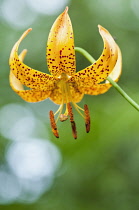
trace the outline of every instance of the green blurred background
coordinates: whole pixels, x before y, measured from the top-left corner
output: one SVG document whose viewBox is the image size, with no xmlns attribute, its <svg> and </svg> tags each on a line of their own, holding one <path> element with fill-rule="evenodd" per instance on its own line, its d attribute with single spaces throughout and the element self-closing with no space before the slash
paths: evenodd
<svg viewBox="0 0 139 210">
<path fill-rule="evenodd" d="M 25 62 L 27 65 L 44 72 L 48 72 L 45 59 L 45 51 L 48 34 L 51 27 L 56 18 L 64 9 L 67 4 L 69 7 L 69 13 L 73 26 L 76 46 L 84 48 L 97 59 L 101 53 L 103 48 L 103 44 L 96 25 L 100 24 L 109 30 L 116 40 L 121 49 L 123 57 L 123 71 L 119 84 L 129 95 L 139 103 L 139 76 L 138 72 L 139 60 L 139 0 L 22 0 L 0 0 L 0 67 L 1 71 L 0 76 L 0 116 L 0 209 L 5 210 L 64 210 L 135 210 L 139 209 L 139 117 L 137 111 L 113 88 L 103 95 L 95 96 L 88 96 L 87 94 L 79 104 L 82 108 L 85 103 L 89 105 L 92 122 L 90 134 L 86 134 L 83 119 L 75 112 L 78 134 L 78 139 L 74 140 L 71 133 L 71 129 L 69 121 L 57 124 L 61 138 L 57 139 L 52 135 L 49 123 L 48 114 L 50 109 L 55 110 L 59 107 L 52 103 L 49 99 L 39 103 L 30 104 L 25 102 L 11 90 L 8 79 L 9 75 L 9 70 L 8 61 L 10 52 L 14 44 L 20 36 L 27 28 L 32 27 L 33 31 L 26 38 L 21 45 L 20 50 L 27 48 L 28 52 Z M 89 65 L 89 62 L 81 55 L 77 54 L 77 71 Z"/>
</svg>

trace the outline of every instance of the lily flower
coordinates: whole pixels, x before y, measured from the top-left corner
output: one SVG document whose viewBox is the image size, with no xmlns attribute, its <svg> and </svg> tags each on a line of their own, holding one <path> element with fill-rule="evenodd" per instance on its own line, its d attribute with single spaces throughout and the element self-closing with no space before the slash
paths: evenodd
<svg viewBox="0 0 139 210">
<path fill-rule="evenodd" d="M 53 134 L 54 134 L 58 139 L 59 135 L 56 123 L 58 120 L 63 121 L 70 119 L 72 130 L 73 135 L 76 140 L 77 137 L 76 125 L 75 123 L 72 109 L 72 105 L 80 114 L 85 120 L 86 132 L 89 132 L 90 128 L 90 117 L 88 107 L 85 103 L 84 109 L 78 106 L 77 103 L 81 101 L 84 95 L 84 94 L 95 95 L 101 94 L 106 92 L 112 85 L 106 80 L 109 75 L 113 80 L 118 81 L 121 71 L 121 54 L 120 50 L 118 46 L 111 35 L 106 29 L 99 25 L 98 24 L 99 31 L 104 43 L 104 48 L 101 55 L 96 62 L 84 69 L 80 71 L 76 72 L 76 64 L 74 44 L 74 38 L 72 26 L 71 21 L 68 14 L 68 6 L 65 10 L 62 14 L 61 13 L 54 23 L 49 34 L 47 45 L 47 53 L 46 53 L 48 68 L 51 74 L 51 75 L 41 72 L 30 67 L 23 63 L 24 58 L 26 54 L 27 50 L 23 50 L 19 56 L 18 53 L 18 48 L 21 42 L 32 29 L 31 28 L 25 31 L 18 41 L 15 44 L 11 52 L 9 61 L 10 67 L 10 84 L 13 90 L 23 99 L 28 102 L 38 102 L 49 98 L 55 103 L 61 105 L 55 113 L 51 110 L 49 114 Z M 25 90 L 24 85 L 31 89 Z M 56 122 L 54 116 L 58 114 Z M 65 104 L 65 110 L 63 113 L 64 106 Z"/>
</svg>

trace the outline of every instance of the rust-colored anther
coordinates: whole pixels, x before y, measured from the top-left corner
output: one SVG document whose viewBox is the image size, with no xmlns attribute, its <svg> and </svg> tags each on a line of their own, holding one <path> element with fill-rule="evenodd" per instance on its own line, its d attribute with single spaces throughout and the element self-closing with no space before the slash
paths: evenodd
<svg viewBox="0 0 139 210">
<path fill-rule="evenodd" d="M 85 120 L 86 132 L 88 133 L 90 130 L 90 116 L 88 107 L 85 103 L 84 108 Z"/>
<path fill-rule="evenodd" d="M 52 131 L 56 138 L 59 138 L 59 136 L 57 128 L 54 117 L 54 114 L 52 110 L 50 110 L 49 114 L 50 120 Z"/>
<path fill-rule="evenodd" d="M 71 104 L 69 102 L 67 105 L 68 111 L 69 117 L 70 115 L 70 119 L 72 130 L 72 132 L 74 139 L 77 139 L 77 133 L 76 126 L 73 115 L 72 108 Z"/>
<path fill-rule="evenodd" d="M 74 139 L 77 139 L 77 133 L 75 121 L 71 121 L 72 132 Z"/>
</svg>

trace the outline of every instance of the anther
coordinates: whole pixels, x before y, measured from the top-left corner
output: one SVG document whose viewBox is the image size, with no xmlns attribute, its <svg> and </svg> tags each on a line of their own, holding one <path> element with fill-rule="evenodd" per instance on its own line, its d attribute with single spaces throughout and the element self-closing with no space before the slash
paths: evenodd
<svg viewBox="0 0 139 210">
<path fill-rule="evenodd" d="M 77 139 L 77 133 L 76 126 L 73 116 L 72 107 L 70 103 L 67 104 L 68 112 L 68 113 L 70 117 L 71 126 L 72 128 L 72 132 L 74 139 Z"/>
<path fill-rule="evenodd" d="M 50 110 L 49 114 L 50 120 L 52 131 L 56 138 L 59 138 L 59 136 L 56 124 L 54 117 L 54 114 L 52 110 Z"/>
<path fill-rule="evenodd" d="M 88 133 L 90 130 L 90 116 L 88 107 L 85 103 L 84 108 L 85 120 L 86 132 Z"/>
</svg>

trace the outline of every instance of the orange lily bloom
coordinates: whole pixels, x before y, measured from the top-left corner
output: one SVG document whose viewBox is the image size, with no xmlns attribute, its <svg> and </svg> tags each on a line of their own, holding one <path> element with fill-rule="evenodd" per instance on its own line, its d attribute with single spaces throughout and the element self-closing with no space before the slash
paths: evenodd
<svg viewBox="0 0 139 210">
<path fill-rule="evenodd" d="M 95 95 L 101 94 L 106 92 L 112 85 L 106 80 L 109 75 L 113 80 L 118 81 L 121 71 L 121 53 L 119 48 L 110 34 L 106 29 L 99 25 L 99 32 L 103 40 L 104 44 L 104 48 L 102 53 L 98 60 L 91 65 L 84 69 L 76 73 L 76 63 L 74 46 L 74 42 L 73 31 L 71 21 L 68 14 L 68 7 L 66 7 L 65 11 L 57 18 L 52 27 L 48 38 L 47 47 L 47 58 L 48 68 L 51 74 L 51 75 L 35 70 L 24 64 L 23 61 L 26 54 L 27 50 L 23 50 L 19 56 L 18 53 L 18 48 L 20 43 L 25 37 L 32 29 L 25 31 L 18 41 L 15 44 L 11 52 L 9 61 L 10 67 L 10 84 L 13 90 L 23 99 L 28 102 L 36 102 L 44 100 L 49 98 L 55 103 L 60 105 L 59 109 L 57 110 L 55 114 L 50 110 L 50 120 L 53 133 L 58 139 L 59 135 L 54 117 L 54 115 L 58 114 L 57 120 L 64 121 L 70 118 L 71 125 L 74 138 L 76 139 L 77 137 L 76 125 L 74 120 L 71 103 L 75 107 L 78 112 L 82 115 L 85 120 L 86 132 L 89 132 L 90 128 L 90 117 L 88 107 L 86 104 L 83 109 L 76 104 L 76 103 L 80 102 L 84 95 L 84 94 Z M 23 85 L 27 86 L 30 90 L 24 90 Z M 64 106 L 66 103 L 66 108 L 64 113 L 62 113 Z M 106 81 L 103 83 L 101 82 Z M 82 112 L 83 110 L 84 114 Z"/>
</svg>

